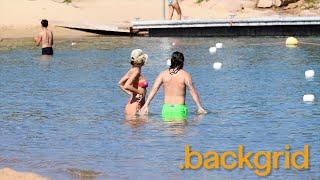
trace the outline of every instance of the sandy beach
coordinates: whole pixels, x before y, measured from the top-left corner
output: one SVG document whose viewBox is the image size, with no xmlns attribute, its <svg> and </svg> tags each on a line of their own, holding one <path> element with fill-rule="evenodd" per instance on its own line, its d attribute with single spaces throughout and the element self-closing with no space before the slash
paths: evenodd
<svg viewBox="0 0 320 180">
<path fill-rule="evenodd" d="M 18 172 L 9 168 L 2 168 L 4 169 L 0 169 L 0 180 L 46 180 L 47 178 L 42 177 L 36 174 L 27 172 Z"/>
<path fill-rule="evenodd" d="M 120 1 L 116 0 L 75 0 L 70 3 L 60 3 L 64 0 L 2 0 L 0 3 L 0 15 L 1 19 L 0 28 L 1 31 L 0 38 L 19 38 L 32 37 L 40 30 L 40 20 L 45 18 L 49 20 L 50 27 L 55 33 L 56 37 L 73 37 L 86 36 L 91 34 L 57 27 L 54 25 L 69 24 L 83 24 L 88 23 L 92 24 L 113 25 L 127 25 L 133 20 L 159 20 L 163 18 L 162 9 L 163 5 L 163 1 L 155 0 L 146 1 L 140 0 L 124 0 Z M 198 4 L 193 0 L 184 0 L 180 2 L 183 13 L 183 19 L 204 19 L 227 18 L 238 18 L 267 17 L 274 16 L 316 16 L 320 14 L 318 9 L 310 9 L 306 10 L 292 9 L 284 11 L 271 9 L 260 9 L 256 8 L 256 0 L 224 0 L 226 1 L 212 0 L 204 3 Z"/>
</svg>

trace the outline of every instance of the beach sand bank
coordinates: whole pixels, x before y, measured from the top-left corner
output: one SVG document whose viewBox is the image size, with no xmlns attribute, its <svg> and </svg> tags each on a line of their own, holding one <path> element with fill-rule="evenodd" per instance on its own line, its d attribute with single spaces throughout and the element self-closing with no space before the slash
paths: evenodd
<svg viewBox="0 0 320 180">
<path fill-rule="evenodd" d="M 110 25 L 126 26 L 133 20 L 159 20 L 163 18 L 162 8 L 164 2 L 160 0 L 151 0 L 147 1 L 141 0 L 124 0 L 120 1 L 116 0 L 74 0 L 70 4 L 60 2 L 64 0 L 2 0 L 0 3 L 0 15 L 1 19 L 0 28 L 1 33 L 0 38 L 18 38 L 33 37 L 40 29 L 40 23 L 41 19 L 49 19 L 50 28 L 55 32 L 55 37 L 75 37 L 92 35 L 92 34 L 56 27 L 53 25 L 66 24 L 87 24 Z M 226 0 L 222 1 L 216 0 L 211 0 L 205 3 L 200 4 L 196 4 L 194 0 L 184 0 L 180 2 L 183 14 L 183 19 L 204 19 L 227 18 L 245 18 L 279 16 L 316 16 L 320 14 L 318 9 L 302 10 L 294 10 L 280 11 L 272 9 L 256 9 L 256 0 Z"/>
<path fill-rule="evenodd" d="M 0 180 L 47 180 L 47 178 L 39 176 L 39 175 L 33 173 L 25 172 L 18 172 L 9 168 L 2 168 L 4 169 L 0 169 Z"/>
</svg>

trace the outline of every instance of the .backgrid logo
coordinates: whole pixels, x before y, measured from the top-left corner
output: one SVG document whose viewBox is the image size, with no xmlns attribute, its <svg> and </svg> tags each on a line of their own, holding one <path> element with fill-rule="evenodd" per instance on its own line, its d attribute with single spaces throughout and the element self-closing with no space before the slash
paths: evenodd
<svg viewBox="0 0 320 180">
<path fill-rule="evenodd" d="M 300 151 L 290 152 L 290 145 L 285 145 L 285 151 L 267 152 L 268 151 L 250 152 L 244 152 L 244 148 L 242 144 L 238 146 L 238 152 L 226 151 L 220 154 L 214 151 L 210 151 L 203 154 L 197 151 L 192 151 L 189 145 L 185 145 L 185 163 L 178 166 L 181 170 L 186 169 L 196 170 L 203 167 L 209 170 L 219 169 L 221 167 L 227 170 L 232 170 L 236 168 L 243 169 L 246 165 L 250 170 L 254 170 L 255 174 L 259 176 L 266 176 L 271 173 L 272 169 L 276 170 L 280 168 L 280 159 L 284 157 L 284 165 L 285 169 L 289 169 L 292 167 L 298 170 L 305 170 L 309 169 L 309 145 L 304 145 L 304 150 Z"/>
</svg>

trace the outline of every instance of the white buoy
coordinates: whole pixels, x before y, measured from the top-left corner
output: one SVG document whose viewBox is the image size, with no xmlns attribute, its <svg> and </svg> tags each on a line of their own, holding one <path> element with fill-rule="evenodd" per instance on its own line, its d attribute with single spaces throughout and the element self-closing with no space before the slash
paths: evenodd
<svg viewBox="0 0 320 180">
<path fill-rule="evenodd" d="M 216 53 L 217 49 L 216 47 L 210 47 L 209 50 L 210 53 L 212 54 Z"/>
<path fill-rule="evenodd" d="M 220 70 L 222 67 L 222 63 L 218 62 L 216 62 L 213 64 L 213 68 L 216 70 Z"/>
<path fill-rule="evenodd" d="M 285 44 L 288 45 L 296 45 L 294 46 L 298 45 L 299 41 L 294 37 L 288 37 L 286 40 Z"/>
<path fill-rule="evenodd" d="M 306 102 L 314 102 L 315 98 L 316 97 L 312 94 L 308 94 L 303 96 L 303 101 Z"/>
<path fill-rule="evenodd" d="M 167 62 L 167 66 L 171 66 L 171 59 L 168 59 Z"/>
<path fill-rule="evenodd" d="M 72 41 L 71 46 L 75 46 L 76 44 L 77 43 L 73 42 Z"/>
<path fill-rule="evenodd" d="M 315 74 L 314 70 L 307 70 L 305 73 L 305 78 L 308 79 L 312 79 L 313 78 Z"/>
<path fill-rule="evenodd" d="M 216 48 L 220 49 L 221 48 L 223 47 L 223 43 L 216 43 Z"/>
<path fill-rule="evenodd" d="M 295 37 L 289 37 L 287 38 L 285 43 L 288 48 L 296 48 L 298 46 L 299 42 Z"/>
</svg>

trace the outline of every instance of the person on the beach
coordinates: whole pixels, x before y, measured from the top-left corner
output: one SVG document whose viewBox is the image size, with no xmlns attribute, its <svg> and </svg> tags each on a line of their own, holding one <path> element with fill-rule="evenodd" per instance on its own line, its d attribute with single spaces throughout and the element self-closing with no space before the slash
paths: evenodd
<svg viewBox="0 0 320 180">
<path fill-rule="evenodd" d="M 169 19 L 172 20 L 173 15 L 174 11 L 176 11 L 178 15 L 178 19 L 181 20 L 182 14 L 180 6 L 178 0 L 168 0 L 169 10 Z"/>
<path fill-rule="evenodd" d="M 53 55 L 53 47 L 52 49 L 53 43 L 53 33 L 49 30 L 48 29 L 48 21 L 44 19 L 44 20 L 41 21 L 42 31 L 34 38 L 36 46 L 40 46 L 41 43 L 42 47 L 42 55 Z"/>
<path fill-rule="evenodd" d="M 144 78 L 141 72 L 141 69 L 144 65 L 148 57 L 141 49 L 136 49 L 132 51 L 131 56 L 130 62 L 132 66 L 128 72 L 122 77 L 118 84 L 119 84 L 120 89 L 130 96 L 129 100 L 125 108 L 125 112 L 126 116 L 131 116 L 136 114 L 141 108 L 144 105 L 145 101 L 146 89 L 148 86 L 147 80 Z"/>
<path fill-rule="evenodd" d="M 144 106 L 141 109 L 139 114 L 147 114 L 149 110 L 148 111 L 148 107 L 150 103 L 158 91 L 162 84 L 164 88 L 164 104 L 162 110 L 162 116 L 165 121 L 181 121 L 186 120 L 188 114 L 188 110 L 185 104 L 186 88 L 188 88 L 190 92 L 191 96 L 193 100 L 197 106 L 198 110 L 197 111 L 198 114 L 203 114 L 207 113 L 205 109 L 202 106 L 200 99 L 196 90 L 193 84 L 191 74 L 183 70 L 184 62 L 184 55 L 179 52 L 173 52 L 171 59 L 171 65 L 168 70 L 165 70 L 160 73 L 156 79 Z"/>
</svg>

